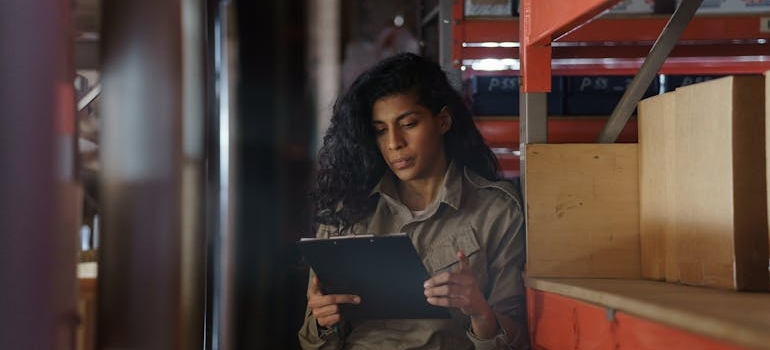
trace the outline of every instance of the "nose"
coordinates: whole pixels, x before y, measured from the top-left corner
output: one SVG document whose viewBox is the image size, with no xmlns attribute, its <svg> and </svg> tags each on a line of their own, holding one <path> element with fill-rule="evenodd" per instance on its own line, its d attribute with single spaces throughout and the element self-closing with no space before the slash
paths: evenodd
<svg viewBox="0 0 770 350">
<path fill-rule="evenodd" d="M 389 150 L 397 150 L 403 148 L 406 144 L 405 140 L 400 129 L 398 128 L 392 128 L 388 131 L 387 140 L 387 145 Z"/>
</svg>

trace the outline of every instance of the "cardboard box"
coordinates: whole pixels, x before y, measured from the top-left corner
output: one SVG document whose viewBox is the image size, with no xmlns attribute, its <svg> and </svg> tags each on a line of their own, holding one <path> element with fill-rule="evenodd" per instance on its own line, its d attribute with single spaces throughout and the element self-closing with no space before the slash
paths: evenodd
<svg viewBox="0 0 770 350">
<path fill-rule="evenodd" d="M 665 277 L 667 281 L 703 286 L 741 290 L 768 290 L 768 222 L 765 159 L 765 83 L 759 75 L 721 78 L 680 88 L 670 94 L 675 96 L 642 101 L 639 121 L 642 126 L 640 198 L 642 211 L 640 226 L 646 229 L 640 235 L 644 252 L 652 242 L 660 242 L 658 234 L 647 229 L 656 228 L 665 232 Z M 667 205 L 670 217 L 655 218 L 648 209 L 656 205 Z M 659 278 L 660 266 L 648 265 L 642 268 L 646 276 Z M 656 133 L 643 131 L 665 129 L 674 129 L 673 138 L 670 132 Z M 651 249 L 653 255 L 659 254 L 661 250 Z M 648 113 L 663 113 L 659 117 Z M 667 197 L 660 198 L 665 189 Z M 654 159 L 655 154 L 664 159 Z M 657 122 L 665 125 L 650 125 Z"/>
<path fill-rule="evenodd" d="M 465 0 L 464 13 L 465 17 L 492 16 L 512 16 L 517 13 L 518 1 L 514 0 Z"/>
<path fill-rule="evenodd" d="M 526 215 L 527 235 L 527 276 L 532 277 L 617 278 L 640 278 L 638 170 L 637 144 L 528 144 L 525 151 L 526 159 L 524 188 L 527 205 Z"/>
<path fill-rule="evenodd" d="M 651 14 L 655 12 L 655 0 L 621 0 L 614 6 L 609 9 L 608 14 Z"/>
</svg>

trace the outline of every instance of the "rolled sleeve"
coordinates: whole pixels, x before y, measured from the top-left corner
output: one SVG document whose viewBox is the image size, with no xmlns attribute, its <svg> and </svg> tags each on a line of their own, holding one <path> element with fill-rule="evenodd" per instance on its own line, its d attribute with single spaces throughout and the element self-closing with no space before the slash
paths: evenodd
<svg viewBox="0 0 770 350">
<path fill-rule="evenodd" d="M 469 339 L 473 344 L 475 350 L 491 350 L 506 349 L 510 349 L 510 347 L 507 347 L 508 341 L 501 326 L 499 326 L 501 331 L 498 332 L 498 334 L 491 338 L 487 339 L 482 339 L 478 337 L 469 329 L 466 333 Z"/>
<path fill-rule="evenodd" d="M 498 332 L 495 336 L 488 339 L 481 339 L 473 333 L 472 328 L 470 328 L 466 331 L 466 335 L 473 345 L 475 350 L 530 350 L 530 345 L 526 337 L 521 337 L 522 331 L 527 332 L 518 325 L 511 327 L 512 321 L 515 325 L 517 323 L 503 316 L 498 314 L 496 316 L 498 320 Z M 511 339 L 508 334 L 508 330 L 514 332 L 514 339 Z M 505 324 L 509 325 L 506 328 Z"/>
<path fill-rule="evenodd" d="M 341 349 L 342 342 L 340 332 L 327 330 L 320 330 L 316 319 L 309 308 L 306 311 L 304 323 L 298 332 L 298 336 L 301 349 L 306 350 L 326 350 Z M 328 238 L 328 227 L 322 226 L 317 233 L 317 237 Z M 308 289 L 312 279 L 315 275 L 311 268 L 309 271 L 308 282 Z"/>
<path fill-rule="evenodd" d="M 492 258 L 489 267 L 491 288 L 488 300 L 497 317 L 500 331 L 497 336 L 486 340 L 477 338 L 470 332 L 469 337 L 474 344 L 476 349 L 530 349 L 526 325 L 525 292 L 522 276 L 522 270 L 525 246 L 523 216 L 519 207 L 515 206 L 507 221 L 500 222 L 504 232 L 494 252 L 490 254 Z"/>
<path fill-rule="evenodd" d="M 331 329 L 325 330 L 319 329 L 317 322 L 308 309 L 303 326 L 299 330 L 298 334 L 300 345 L 303 350 L 339 349 L 341 344 L 339 332 Z"/>
</svg>

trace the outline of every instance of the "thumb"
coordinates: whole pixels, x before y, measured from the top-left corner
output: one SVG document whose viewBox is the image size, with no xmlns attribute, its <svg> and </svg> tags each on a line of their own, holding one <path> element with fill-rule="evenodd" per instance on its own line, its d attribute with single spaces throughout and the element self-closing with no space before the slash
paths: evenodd
<svg viewBox="0 0 770 350">
<path fill-rule="evenodd" d="M 317 295 L 322 295 L 320 282 L 317 276 L 313 276 L 309 287 L 308 290 L 308 296 Z"/>
</svg>

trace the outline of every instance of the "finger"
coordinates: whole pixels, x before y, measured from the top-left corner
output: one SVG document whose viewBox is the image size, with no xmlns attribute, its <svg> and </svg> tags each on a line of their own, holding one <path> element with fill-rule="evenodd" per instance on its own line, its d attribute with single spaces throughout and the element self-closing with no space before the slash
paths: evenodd
<svg viewBox="0 0 770 350">
<path fill-rule="evenodd" d="M 333 326 L 338 323 L 342 320 L 342 318 L 340 314 L 335 314 L 333 315 L 332 315 L 320 318 L 316 318 L 318 325 L 328 328 Z"/>
<path fill-rule="evenodd" d="M 471 289 L 468 285 L 454 284 L 447 284 L 441 286 L 425 289 L 424 294 L 428 297 L 438 297 L 457 298 L 461 298 L 468 299 L 471 294 Z"/>
<path fill-rule="evenodd" d="M 462 250 L 458 250 L 456 254 L 456 256 L 458 260 L 458 268 L 456 271 L 460 272 L 469 270 L 469 259 Z"/>
<path fill-rule="evenodd" d="M 467 297 L 461 296 L 446 296 L 442 297 L 429 297 L 426 299 L 428 303 L 435 306 L 448 307 L 461 308 L 465 308 L 470 305 L 470 301 Z"/>
<path fill-rule="evenodd" d="M 337 314 L 339 314 L 339 306 L 336 304 L 330 304 L 332 305 L 327 305 L 325 306 L 312 309 L 312 313 L 313 315 L 317 320 Z"/>
<path fill-rule="evenodd" d="M 441 286 L 430 288 L 425 289 L 424 294 L 428 297 L 446 297 L 450 295 L 451 294 L 451 290 L 450 285 L 441 285 Z"/>
<path fill-rule="evenodd" d="M 359 304 L 361 299 L 360 296 L 356 295 L 344 294 L 341 294 L 337 295 L 332 295 L 333 299 L 334 304 Z"/>
<path fill-rule="evenodd" d="M 319 308 L 323 307 L 327 305 L 342 304 L 359 304 L 361 299 L 360 296 L 355 295 L 341 294 L 331 294 L 329 295 L 318 295 L 311 297 L 308 301 L 308 307 L 312 309 Z"/>
<path fill-rule="evenodd" d="M 428 297 L 427 300 L 428 303 L 435 306 L 446 307 L 454 307 L 451 303 L 449 298 L 441 297 Z"/>
<path fill-rule="evenodd" d="M 451 280 L 451 273 L 447 272 L 443 272 L 429 279 L 424 282 L 424 288 L 429 288 L 449 283 Z"/>
</svg>

